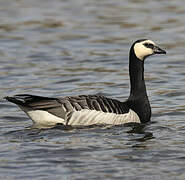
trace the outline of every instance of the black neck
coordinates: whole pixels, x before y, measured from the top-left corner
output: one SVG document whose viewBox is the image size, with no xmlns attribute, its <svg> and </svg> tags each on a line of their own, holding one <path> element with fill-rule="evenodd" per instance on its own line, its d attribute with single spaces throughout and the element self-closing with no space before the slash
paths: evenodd
<svg viewBox="0 0 185 180">
<path fill-rule="evenodd" d="M 130 95 L 127 102 L 129 107 L 130 108 L 134 111 L 136 112 L 140 119 L 143 123 L 149 121 L 151 116 L 151 109 L 149 101 L 147 95 L 144 77 L 144 60 L 141 60 L 137 58 L 134 52 L 134 50 L 132 47 L 130 51 L 129 61 L 129 65 L 130 83 L 131 86 L 130 91 Z"/>
<path fill-rule="evenodd" d="M 130 81 L 131 87 L 130 92 L 130 96 L 134 97 L 147 96 L 145 83 L 144 76 L 144 60 L 142 60 L 138 59 L 133 51 L 133 49 L 131 49 L 129 60 L 129 69 Z"/>
</svg>

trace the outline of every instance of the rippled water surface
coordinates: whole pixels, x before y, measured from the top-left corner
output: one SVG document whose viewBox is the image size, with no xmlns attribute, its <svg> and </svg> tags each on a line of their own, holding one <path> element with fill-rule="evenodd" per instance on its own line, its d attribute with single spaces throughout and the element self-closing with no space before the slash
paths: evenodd
<svg viewBox="0 0 185 180">
<path fill-rule="evenodd" d="M 138 0 L 80 0 L 76 1 L 68 0 L 28 0 L 0 0 L 0 89 L 1 97 L 21 93 L 27 93 L 48 96 L 60 96 L 80 94 L 89 94 L 102 93 L 109 97 L 123 101 L 128 97 L 129 89 L 128 66 L 128 51 L 133 41 L 142 38 L 151 38 L 167 51 L 167 56 L 155 56 L 148 58 L 145 64 L 145 77 L 153 114 L 151 123 L 142 126 L 120 127 L 94 127 L 82 129 L 68 129 L 61 127 L 45 130 L 32 129 L 28 128 L 32 123 L 30 119 L 13 104 L 4 101 L 0 103 L 0 179 L 55 179 L 69 179 L 73 180 L 98 179 L 185 179 L 185 79 L 185 8 L 183 0 L 156 1 Z"/>
</svg>

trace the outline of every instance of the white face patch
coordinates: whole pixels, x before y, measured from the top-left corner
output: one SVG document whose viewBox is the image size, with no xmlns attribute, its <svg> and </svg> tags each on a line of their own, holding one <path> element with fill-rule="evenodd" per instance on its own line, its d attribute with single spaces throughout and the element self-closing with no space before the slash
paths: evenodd
<svg viewBox="0 0 185 180">
<path fill-rule="evenodd" d="M 153 54 L 154 53 L 152 49 L 150 48 L 148 48 L 143 44 L 147 43 L 155 45 L 156 44 L 152 41 L 150 40 L 146 40 L 135 44 L 134 47 L 134 51 L 137 58 L 141 60 L 145 60 L 143 59 L 148 56 Z"/>
</svg>

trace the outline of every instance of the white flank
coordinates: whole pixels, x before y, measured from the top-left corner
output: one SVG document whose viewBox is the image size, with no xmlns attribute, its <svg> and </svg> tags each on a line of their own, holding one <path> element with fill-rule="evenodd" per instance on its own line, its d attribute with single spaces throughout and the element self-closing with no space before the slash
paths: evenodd
<svg viewBox="0 0 185 180">
<path fill-rule="evenodd" d="M 25 112 L 27 113 L 27 114 L 32 120 L 35 124 L 36 125 L 52 126 L 58 123 L 60 123 L 65 124 L 65 123 L 64 119 L 63 119 L 51 114 L 51 113 L 46 112 L 48 111 L 38 110 L 32 110 L 30 111 Z"/>
<path fill-rule="evenodd" d="M 49 113 L 47 111 L 39 110 L 31 110 L 25 111 L 27 115 L 31 118 L 33 122 L 35 127 L 50 127 L 55 125 L 59 123 L 66 125 L 79 126 L 86 126 L 98 124 L 117 125 L 134 122 L 136 123 L 140 123 L 140 120 L 138 116 L 134 111 L 130 109 L 128 113 L 123 114 L 107 113 L 100 111 L 84 109 L 83 110 L 70 112 L 70 118 L 68 119 L 66 114 L 66 116 L 65 120 Z"/>
<path fill-rule="evenodd" d="M 154 42 L 150 40 L 145 40 L 147 41 L 144 41 L 137 43 L 134 45 L 134 49 L 135 55 L 136 55 L 138 59 L 143 60 L 145 57 L 153 54 L 153 50 L 150 48 L 146 48 L 148 47 L 144 46 L 144 43 L 149 43 L 155 45 L 155 44 Z"/>
<path fill-rule="evenodd" d="M 132 122 L 140 123 L 140 120 L 138 116 L 134 111 L 130 109 L 128 113 L 123 114 L 107 113 L 99 111 L 93 110 L 84 109 L 80 111 L 74 111 L 71 116 L 68 122 L 68 125 L 81 125 L 85 126 L 97 124 L 102 124 L 115 125 L 119 125 Z"/>
</svg>

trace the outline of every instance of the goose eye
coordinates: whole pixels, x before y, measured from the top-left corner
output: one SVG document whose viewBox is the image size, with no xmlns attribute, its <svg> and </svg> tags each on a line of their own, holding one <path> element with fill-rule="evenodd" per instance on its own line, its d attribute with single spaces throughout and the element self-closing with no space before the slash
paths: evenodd
<svg viewBox="0 0 185 180">
<path fill-rule="evenodd" d="M 153 49 L 154 47 L 154 45 L 149 43 L 145 43 L 145 45 L 144 43 L 145 47 Z"/>
</svg>

